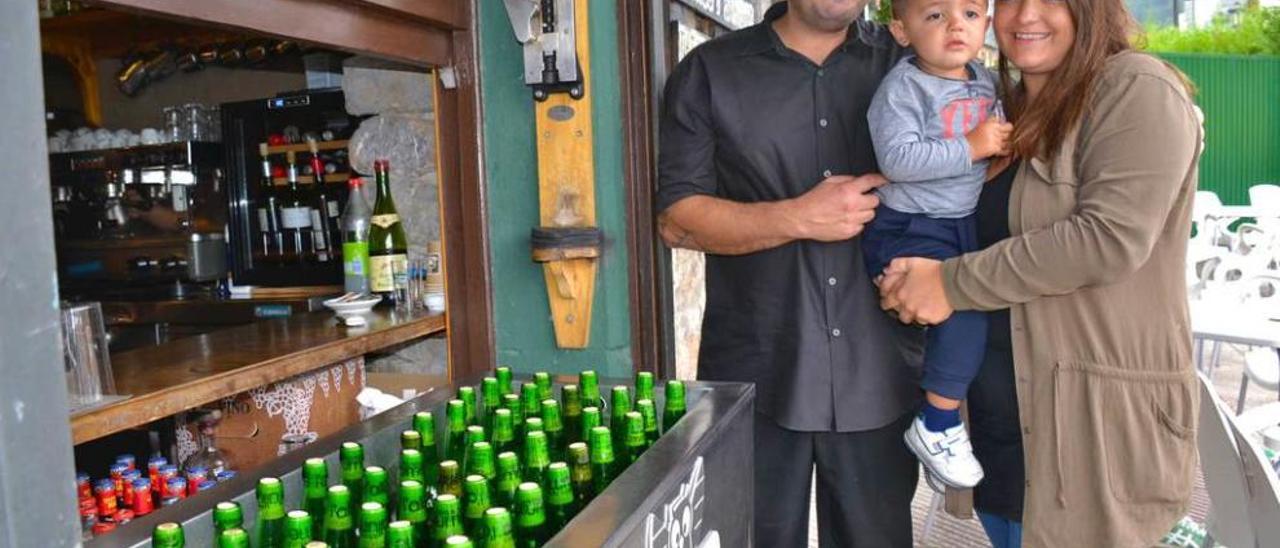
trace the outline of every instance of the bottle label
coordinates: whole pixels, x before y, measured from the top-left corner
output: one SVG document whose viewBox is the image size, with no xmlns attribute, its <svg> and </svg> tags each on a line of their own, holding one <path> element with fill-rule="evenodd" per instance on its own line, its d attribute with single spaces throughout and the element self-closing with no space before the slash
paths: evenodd
<svg viewBox="0 0 1280 548">
<path fill-rule="evenodd" d="M 265 232 L 271 232 L 271 227 L 268 221 L 268 212 L 267 208 L 263 207 L 257 209 L 260 228 L 260 231 Z"/>
<path fill-rule="evenodd" d="M 374 292 L 389 292 L 396 289 L 398 280 L 402 285 L 407 269 L 407 254 L 395 254 L 393 255 L 371 256 L 369 260 L 369 267 L 370 289 Z"/>
<path fill-rule="evenodd" d="M 327 201 L 328 216 L 331 218 L 338 218 L 340 214 L 339 208 L 339 204 L 335 199 Z"/>
<path fill-rule="evenodd" d="M 281 223 L 284 228 L 291 229 L 305 228 L 311 226 L 311 209 L 307 207 L 289 207 L 281 209 Z"/>
<path fill-rule="evenodd" d="M 399 222 L 400 220 L 398 214 L 391 214 L 373 215 L 370 220 L 371 224 L 383 228 L 387 228 Z"/>
<path fill-rule="evenodd" d="M 368 274 L 369 266 L 369 257 L 368 242 L 361 241 L 357 242 L 343 242 L 342 249 L 344 265 L 344 272 L 345 276 L 363 277 Z"/>
</svg>

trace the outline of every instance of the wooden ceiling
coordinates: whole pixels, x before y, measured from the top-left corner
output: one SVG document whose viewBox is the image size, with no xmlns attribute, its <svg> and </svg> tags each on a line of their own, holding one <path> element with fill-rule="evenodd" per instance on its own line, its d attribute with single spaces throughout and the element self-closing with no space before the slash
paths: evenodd
<svg viewBox="0 0 1280 548">
<path fill-rule="evenodd" d="M 95 5 L 126 12 L 103 16 L 108 24 L 89 25 L 86 31 L 105 44 L 112 41 L 129 42 L 131 36 L 156 38 L 183 32 L 210 33 L 205 37 L 217 37 L 219 33 L 246 33 L 291 39 L 310 44 L 378 57 L 424 67 L 451 65 L 454 59 L 452 32 L 469 29 L 470 23 L 461 0 L 98 0 Z M 62 31 L 54 18 L 46 28 L 51 32 Z M 150 17 L 121 20 L 112 18 L 129 18 L 132 13 Z"/>
</svg>

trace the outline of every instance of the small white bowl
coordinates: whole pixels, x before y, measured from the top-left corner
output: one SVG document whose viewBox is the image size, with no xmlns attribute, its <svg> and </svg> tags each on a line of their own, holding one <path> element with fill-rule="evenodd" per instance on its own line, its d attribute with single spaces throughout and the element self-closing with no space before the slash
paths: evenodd
<svg viewBox="0 0 1280 548">
<path fill-rule="evenodd" d="M 380 295 L 372 295 L 364 299 L 344 302 L 339 300 L 343 297 L 338 297 L 324 301 L 323 305 L 330 309 L 347 325 L 352 326 L 364 325 L 368 322 L 364 316 L 370 313 L 373 307 L 383 299 Z"/>
</svg>

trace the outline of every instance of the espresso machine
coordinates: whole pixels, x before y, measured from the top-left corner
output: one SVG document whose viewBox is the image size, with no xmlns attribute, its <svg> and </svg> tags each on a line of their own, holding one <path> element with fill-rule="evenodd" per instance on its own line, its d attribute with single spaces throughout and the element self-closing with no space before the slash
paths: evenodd
<svg viewBox="0 0 1280 548">
<path fill-rule="evenodd" d="M 60 285 L 64 298 L 99 300 L 173 299 L 210 293 L 215 283 L 227 273 L 225 232 L 227 207 L 221 144 L 205 142 L 184 141 L 156 145 L 50 154 L 51 187 Z"/>
</svg>

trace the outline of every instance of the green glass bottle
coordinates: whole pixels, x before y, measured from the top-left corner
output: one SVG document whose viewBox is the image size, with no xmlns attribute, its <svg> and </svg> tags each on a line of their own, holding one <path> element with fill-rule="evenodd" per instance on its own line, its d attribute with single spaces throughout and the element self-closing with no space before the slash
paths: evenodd
<svg viewBox="0 0 1280 548">
<path fill-rule="evenodd" d="M 601 415 L 600 408 L 592 406 L 588 406 L 583 408 L 581 420 L 581 438 L 584 443 L 590 441 L 590 433 L 592 429 L 598 426 L 603 426 Z"/>
<path fill-rule="evenodd" d="M 544 432 L 544 425 L 541 418 L 536 416 L 527 418 L 526 417 L 524 427 L 525 439 L 527 439 L 527 434 L 534 432 Z M 523 443 L 521 443 L 521 449 L 523 452 Z"/>
<path fill-rule="evenodd" d="M 645 450 L 647 445 L 644 428 L 644 420 L 642 414 L 636 411 L 631 411 L 626 414 L 624 418 L 624 427 L 625 429 L 623 449 L 625 454 L 624 466 L 628 466 L 636 461 Z"/>
<path fill-rule="evenodd" d="M 491 480 L 496 477 L 496 469 L 494 451 L 492 445 L 484 441 L 480 441 L 472 444 L 470 454 L 469 466 L 465 473 L 467 475 L 479 475 L 483 477 L 487 480 Z"/>
<path fill-rule="evenodd" d="M 495 369 L 495 376 L 498 382 L 498 386 L 501 394 L 504 395 L 513 393 L 513 377 L 511 367 L 500 366 Z"/>
<path fill-rule="evenodd" d="M 550 457 L 553 462 L 564 459 L 565 437 L 559 401 L 550 398 L 541 401 L 543 427 L 547 437 Z"/>
<path fill-rule="evenodd" d="M 323 538 L 326 495 L 328 487 L 327 478 L 327 465 L 323 458 L 310 458 L 304 461 L 303 470 L 304 498 L 304 508 L 312 517 L 312 526 L 311 539 Z"/>
<path fill-rule="evenodd" d="M 469 426 L 476 425 L 480 425 L 477 395 L 474 387 L 470 386 L 463 386 L 458 388 L 456 398 L 464 402 L 466 422 Z"/>
<path fill-rule="evenodd" d="M 483 519 L 482 529 L 479 534 L 480 540 L 480 548 L 516 548 L 510 511 L 505 508 L 495 507 L 486 510 Z"/>
<path fill-rule="evenodd" d="M 438 466 L 440 455 L 437 446 L 434 416 L 429 410 L 414 414 L 413 424 L 414 430 L 420 434 L 420 448 L 423 458 L 423 463 L 422 467 L 424 484 L 428 486 L 436 485 L 438 473 Z"/>
<path fill-rule="evenodd" d="M 185 537 L 181 525 L 172 522 L 160 523 L 153 529 L 152 542 L 153 548 L 185 548 Z"/>
<path fill-rule="evenodd" d="M 471 451 L 474 447 L 474 444 L 478 442 L 485 442 L 487 438 L 482 427 L 478 426 L 468 426 L 466 433 L 466 437 L 462 462 L 464 473 L 473 465 L 470 463 L 471 457 Z"/>
<path fill-rule="evenodd" d="M 466 535 L 455 535 L 450 537 L 449 537 L 444 541 L 443 546 L 447 548 L 474 548 L 475 546 L 474 542 Z"/>
<path fill-rule="evenodd" d="M 495 450 L 499 453 L 513 450 L 514 444 L 514 425 L 512 421 L 512 412 L 508 409 L 496 409 L 493 414 L 492 441 Z"/>
<path fill-rule="evenodd" d="M 497 506 L 513 508 L 517 486 L 523 481 L 521 474 L 519 457 L 513 452 L 508 451 L 499 454 L 497 460 L 497 477 L 493 485 L 493 502 Z"/>
<path fill-rule="evenodd" d="M 261 548 L 278 548 L 283 547 L 285 523 L 284 493 L 283 484 L 278 478 L 267 477 L 259 480 L 256 489 L 256 497 L 258 505 L 255 533 L 255 545 Z"/>
<path fill-rule="evenodd" d="M 403 449 L 400 454 L 399 471 L 399 478 L 401 481 L 408 480 L 414 480 L 420 482 L 425 482 L 423 471 L 423 463 L 422 454 L 419 450 L 413 449 Z"/>
<path fill-rule="evenodd" d="M 466 432 L 467 426 L 465 418 L 465 402 L 456 399 L 447 402 L 446 412 L 448 432 L 447 444 L 445 450 L 447 460 L 463 461 L 465 454 Z"/>
<path fill-rule="evenodd" d="M 365 502 L 376 502 L 386 507 L 389 503 L 389 476 L 387 472 L 384 468 L 377 466 L 370 466 L 365 468 L 364 486 L 364 490 L 362 498 L 362 504 Z"/>
<path fill-rule="evenodd" d="M 302 510 L 293 510 L 286 513 L 284 548 L 305 548 L 306 544 L 314 540 L 313 526 L 315 521 L 309 512 Z"/>
<path fill-rule="evenodd" d="M 239 528 L 243 528 L 243 512 L 241 507 L 238 503 L 230 501 L 216 503 L 213 513 L 213 517 L 215 537 L 220 536 L 222 532 L 228 529 Z"/>
<path fill-rule="evenodd" d="M 570 469 L 565 462 L 554 462 L 548 468 L 547 475 L 549 488 L 546 503 L 548 530 L 552 532 L 557 532 L 564 528 L 576 513 L 575 499 L 572 486 Z"/>
<path fill-rule="evenodd" d="M 375 293 L 390 297 L 397 287 L 404 287 L 407 270 L 407 241 L 403 225 L 397 211 L 389 186 L 389 165 L 386 160 L 375 161 L 375 178 L 377 186 L 376 198 L 373 212 L 370 219 L 369 238 L 369 274 L 370 290 Z"/>
<path fill-rule="evenodd" d="M 488 482 L 483 476 L 475 475 L 470 475 L 465 478 L 464 489 L 463 525 L 465 530 L 469 532 L 476 532 L 481 525 L 484 511 L 492 507 Z"/>
<path fill-rule="evenodd" d="M 401 433 L 401 448 L 419 450 L 421 449 L 421 435 L 415 430 L 406 430 Z"/>
<path fill-rule="evenodd" d="M 411 524 L 416 539 L 423 539 L 424 544 L 430 533 L 429 520 L 430 513 L 433 509 L 430 501 L 426 495 L 426 489 L 421 482 L 414 480 L 405 480 L 400 482 L 396 518 Z"/>
<path fill-rule="evenodd" d="M 550 531 L 548 526 L 544 508 L 543 489 L 539 484 L 531 482 L 521 483 L 518 489 L 516 509 L 515 530 L 516 541 L 519 548 L 539 548 L 550 539 Z"/>
<path fill-rule="evenodd" d="M 603 408 L 605 403 L 602 398 L 600 393 L 598 376 L 596 372 L 591 370 L 580 372 L 579 381 L 581 389 L 581 394 L 584 407 L 592 407 Z"/>
<path fill-rule="evenodd" d="M 459 498 L 451 494 L 441 494 L 436 500 L 434 522 L 433 546 L 442 546 L 449 537 L 464 534 L 464 528 L 462 518 L 461 504 Z"/>
<path fill-rule="evenodd" d="M 532 431 L 527 434 L 524 446 L 523 471 L 523 481 L 537 483 L 540 487 L 546 485 L 546 470 L 550 463 L 546 433 L 539 431 Z"/>
<path fill-rule="evenodd" d="M 541 413 L 541 400 L 538 386 L 531 382 L 521 384 L 520 400 L 521 404 L 521 416 L 525 419 L 532 417 L 539 417 Z"/>
<path fill-rule="evenodd" d="M 655 379 L 653 373 L 645 371 L 636 372 L 635 385 L 635 399 L 637 402 L 644 399 L 655 400 Z"/>
<path fill-rule="evenodd" d="M 352 496 L 350 488 L 344 485 L 335 485 L 328 488 L 324 524 L 324 541 L 331 548 L 353 548 L 357 546 L 354 522 L 351 511 L 352 505 Z"/>
<path fill-rule="evenodd" d="M 521 412 L 520 399 L 518 395 L 514 393 L 510 393 L 502 395 L 502 408 L 507 409 L 511 412 L 513 425 L 520 426 L 524 420 Z"/>
<path fill-rule="evenodd" d="M 572 488 L 574 495 L 576 508 L 580 510 L 586 506 L 595 496 L 594 485 L 588 445 L 583 442 L 576 442 L 569 445 L 568 450 L 568 463 L 570 467 Z"/>
<path fill-rule="evenodd" d="M 439 468 L 440 472 L 439 474 L 438 495 L 449 494 L 461 499 L 462 494 L 462 472 L 459 463 L 453 460 L 441 461 Z"/>
<path fill-rule="evenodd" d="M 561 397 L 564 427 L 566 432 L 566 438 L 565 445 L 583 440 L 581 436 L 582 432 L 581 419 L 583 404 L 578 386 L 570 384 L 562 387 L 561 392 Z"/>
<path fill-rule="evenodd" d="M 686 412 L 685 393 L 685 387 L 682 381 L 676 380 L 669 380 L 666 385 L 662 432 L 666 432 L 673 428 L 676 423 Z"/>
<path fill-rule="evenodd" d="M 401 520 L 392 522 L 388 525 L 387 542 L 387 548 L 417 548 L 417 544 L 416 539 L 425 537 L 420 536 L 413 527 L 410 522 Z M 423 546 L 427 546 L 424 541 Z"/>
<path fill-rule="evenodd" d="M 636 409 L 642 416 L 646 442 L 646 448 L 656 442 L 659 436 L 655 405 L 653 400 L 647 399 L 641 399 L 636 402 Z"/>
<path fill-rule="evenodd" d="M 616 476 L 616 464 L 612 444 L 612 437 L 609 427 L 596 427 L 591 430 L 589 449 L 594 493 L 598 495 L 603 492 Z"/>
<path fill-rule="evenodd" d="M 480 394 L 483 416 L 480 424 L 485 427 L 488 431 L 493 432 L 493 413 L 501 407 L 501 392 L 499 388 L 497 378 L 488 376 L 482 379 Z"/>
<path fill-rule="evenodd" d="M 539 401 L 553 397 L 553 391 L 552 380 L 550 374 L 546 372 L 535 372 L 533 379 L 538 391 Z"/>
<path fill-rule="evenodd" d="M 358 544 L 359 548 L 385 548 L 387 543 L 387 529 L 388 517 L 386 508 L 383 504 L 376 502 L 366 502 L 362 504 Z"/>
<path fill-rule="evenodd" d="M 609 426 L 613 436 L 613 443 L 615 448 L 622 448 L 625 436 L 625 413 L 632 411 L 630 402 L 629 389 L 625 386 L 613 386 L 611 393 L 611 414 Z"/>
<path fill-rule="evenodd" d="M 220 533 L 217 538 L 218 540 L 217 544 L 218 548 L 250 548 L 249 534 L 242 528 L 231 528 Z"/>
<path fill-rule="evenodd" d="M 341 445 L 339 455 L 341 474 L 341 484 L 347 487 L 349 491 L 351 502 L 348 510 L 351 515 L 357 514 L 364 489 L 364 450 L 362 445 L 356 442 L 345 442 Z"/>
</svg>

